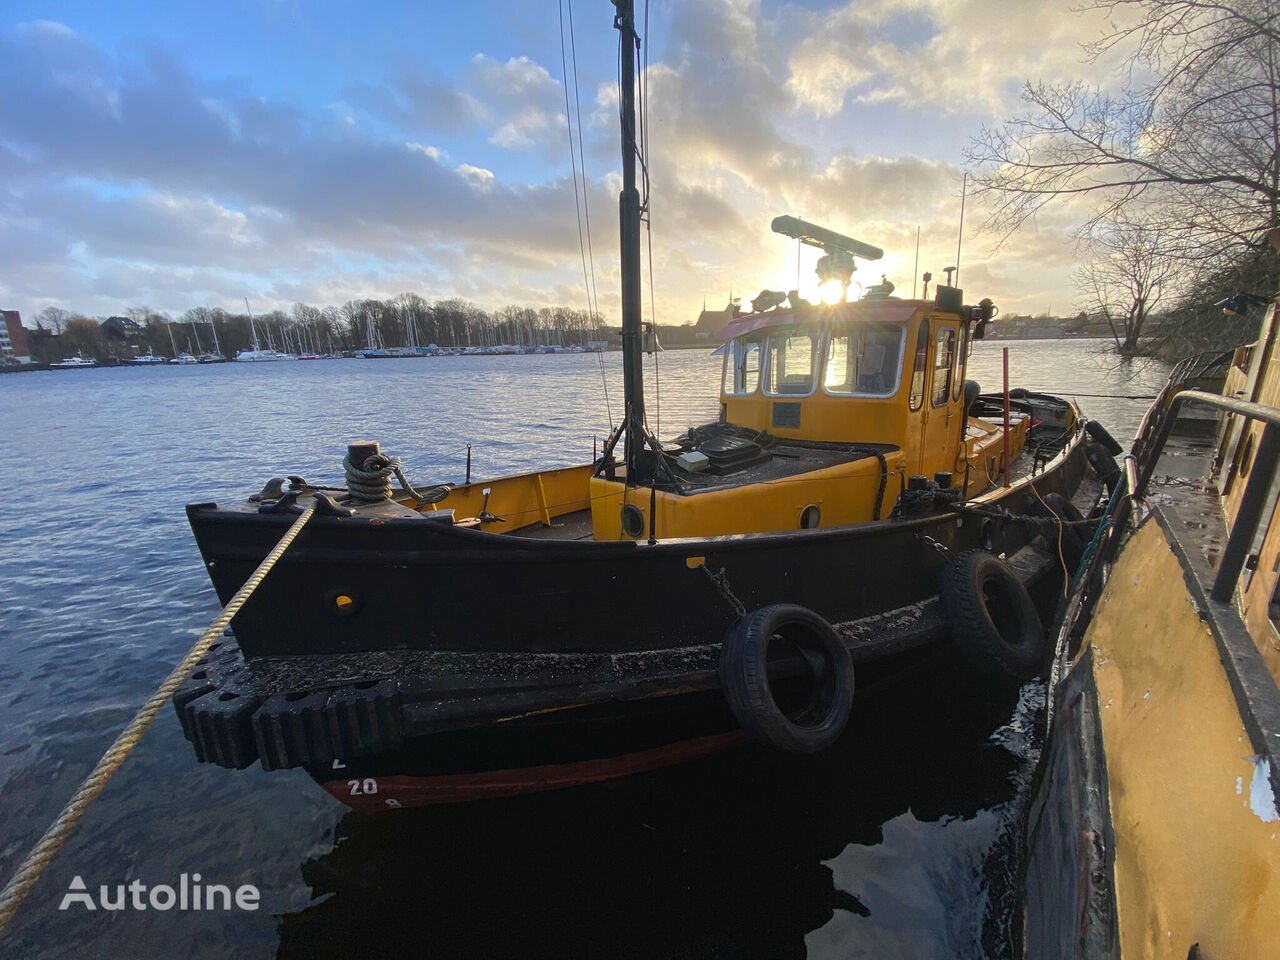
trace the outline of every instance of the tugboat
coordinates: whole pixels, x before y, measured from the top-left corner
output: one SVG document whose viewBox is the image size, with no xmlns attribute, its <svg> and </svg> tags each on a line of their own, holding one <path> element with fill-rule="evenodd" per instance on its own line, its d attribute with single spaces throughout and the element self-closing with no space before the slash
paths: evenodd
<svg viewBox="0 0 1280 960">
<path fill-rule="evenodd" d="M 1035 780 L 1026 838 L 1024 956 L 1037 958 L 1274 957 L 1280 940 L 1280 617 L 1280 511 L 1276 510 L 1280 425 L 1279 295 L 1269 300 L 1246 294 L 1217 304 L 1237 313 L 1261 303 L 1267 306 L 1258 340 L 1222 356 L 1191 357 L 1178 365 L 1148 413 L 1111 504 L 1078 574 L 1060 631 L 1051 698 L 1050 731 Z"/>
<path fill-rule="evenodd" d="M 314 485 L 297 476 L 276 478 L 243 502 L 189 504 L 187 514 L 215 590 L 226 603 L 308 503 L 320 509 L 232 622 L 236 641 L 222 640 L 173 699 L 198 759 L 229 767 L 304 768 L 338 799 L 369 810 L 490 797 L 597 781 L 696 757 L 750 738 L 784 751 L 815 753 L 836 741 L 849 719 L 856 667 L 860 684 L 895 675 L 943 645 L 957 642 L 986 681 L 1008 685 L 1041 675 L 1050 654 L 1042 624 L 1077 538 L 1080 518 L 1119 471 L 1100 441 L 1106 432 L 1058 398 L 1012 392 L 984 396 L 965 377 L 969 346 L 996 316 L 991 300 L 969 306 L 959 288 L 943 284 L 931 299 L 898 299 L 886 282 L 855 302 L 810 305 L 795 294 L 767 292 L 726 328 L 719 419 L 664 444 L 645 425 L 639 266 L 641 202 L 636 185 L 635 25 L 630 3 L 617 1 L 622 70 L 623 189 L 620 195 L 625 416 L 592 464 L 416 490 L 375 442 L 352 443 L 344 461 L 345 486 Z M 793 217 L 778 217 L 773 230 L 824 250 L 818 273 L 846 291 L 857 259 L 878 259 L 880 249 Z"/>
</svg>

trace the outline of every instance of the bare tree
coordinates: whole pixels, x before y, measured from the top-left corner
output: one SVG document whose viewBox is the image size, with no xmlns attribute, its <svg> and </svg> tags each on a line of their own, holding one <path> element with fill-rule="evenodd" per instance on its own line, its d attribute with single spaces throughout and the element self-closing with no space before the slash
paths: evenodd
<svg viewBox="0 0 1280 960">
<path fill-rule="evenodd" d="M 1080 305 L 1090 319 L 1103 319 L 1111 330 L 1117 350 L 1123 355 L 1134 355 L 1148 320 L 1174 291 L 1180 272 L 1180 262 L 1165 252 L 1166 240 L 1159 230 L 1148 224 L 1119 215 L 1094 231 L 1086 243 L 1091 256 L 1077 271 L 1076 280 L 1081 296 Z"/>
<path fill-rule="evenodd" d="M 49 329 L 56 335 L 61 335 L 67 323 L 73 316 L 71 312 L 61 308 L 50 306 L 42 309 L 36 316 L 37 326 Z"/>
<path fill-rule="evenodd" d="M 1086 235 L 1123 211 L 1143 207 L 1145 219 L 1165 237 L 1167 255 L 1218 265 L 1261 245 L 1264 230 L 1280 226 L 1280 100 L 1280 6 L 1273 0 L 1095 0 L 1084 8 L 1105 13 L 1112 25 L 1102 38 L 1084 48 L 1087 60 L 1124 49 L 1128 81 L 1114 94 L 1079 83 L 1060 86 L 1029 82 L 1023 90 L 1024 110 L 998 128 L 985 128 L 969 147 L 966 158 L 977 167 L 975 184 L 994 204 L 987 226 L 1005 238 L 1050 202 L 1075 197 L 1095 200 L 1083 229 Z"/>
</svg>

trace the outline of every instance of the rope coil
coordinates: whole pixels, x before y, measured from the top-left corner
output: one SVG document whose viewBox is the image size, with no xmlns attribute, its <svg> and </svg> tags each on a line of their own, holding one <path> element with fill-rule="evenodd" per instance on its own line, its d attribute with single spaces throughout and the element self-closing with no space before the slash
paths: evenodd
<svg viewBox="0 0 1280 960">
<path fill-rule="evenodd" d="M 402 470 L 400 458 L 387 456 L 380 453 L 367 457 L 359 467 L 353 465 L 349 454 L 343 458 L 343 466 L 346 483 L 352 498 L 367 503 L 378 503 L 392 499 L 391 475 L 395 475 L 404 490 L 421 504 L 439 502 L 447 496 L 450 490 L 448 485 L 440 485 L 420 492 L 409 483 Z"/>
</svg>

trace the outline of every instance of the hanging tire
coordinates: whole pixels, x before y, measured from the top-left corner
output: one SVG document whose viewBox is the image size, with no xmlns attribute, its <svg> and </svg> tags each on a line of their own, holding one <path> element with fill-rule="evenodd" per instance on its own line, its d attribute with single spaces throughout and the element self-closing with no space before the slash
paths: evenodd
<svg viewBox="0 0 1280 960">
<path fill-rule="evenodd" d="M 854 682 L 853 664 L 846 646 L 828 622 L 812 611 L 799 605 L 780 604 L 764 607 L 745 616 L 727 635 L 721 651 L 719 671 L 726 701 L 740 725 L 754 740 L 790 753 L 812 754 L 833 745 L 846 727 L 851 711 Z M 803 660 L 808 673 L 800 679 L 802 695 L 799 703 L 780 707 L 769 679 L 770 651 L 785 653 L 788 648 Z"/>
<path fill-rule="evenodd" d="M 965 655 L 976 669 L 987 676 L 994 669 L 1006 677 L 1022 682 L 1040 676 L 1049 658 L 1048 641 L 1030 594 L 1009 566 L 987 551 L 973 550 L 955 557 L 942 573 L 941 599 L 955 637 Z"/>
<path fill-rule="evenodd" d="M 1089 442 L 1086 446 L 1086 457 L 1091 467 L 1099 480 L 1105 484 L 1109 492 L 1113 490 L 1120 477 L 1120 469 L 1113 457 L 1100 442 Z"/>
<path fill-rule="evenodd" d="M 1045 495 L 1044 500 L 1046 505 L 1057 518 L 1068 522 L 1076 522 L 1084 519 L 1083 514 L 1069 498 L 1059 493 L 1052 492 Z"/>
<path fill-rule="evenodd" d="M 1107 452 L 1113 457 L 1118 456 L 1123 452 L 1123 448 L 1099 422 L 1092 420 L 1085 422 L 1085 431 L 1092 440 L 1100 443 Z"/>
</svg>

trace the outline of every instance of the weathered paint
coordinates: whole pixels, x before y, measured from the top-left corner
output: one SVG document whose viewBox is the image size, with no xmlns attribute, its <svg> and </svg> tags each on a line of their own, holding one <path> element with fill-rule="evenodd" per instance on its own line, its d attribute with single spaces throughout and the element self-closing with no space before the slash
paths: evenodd
<svg viewBox="0 0 1280 960">
<path fill-rule="evenodd" d="M 1280 684 L 1280 630 L 1272 616 L 1272 603 L 1280 590 L 1280 523 L 1276 522 L 1273 505 L 1272 514 L 1261 517 L 1266 534 L 1257 551 L 1255 563 L 1241 575 L 1240 598 L 1245 624 L 1273 678 Z M 1280 357 L 1274 349 L 1280 318 L 1273 306 L 1265 315 L 1257 342 L 1238 348 L 1223 390 L 1224 396 L 1242 398 L 1280 409 Z M 1257 450 L 1263 427 L 1257 422 L 1245 424 L 1235 415 L 1227 415 L 1223 420 L 1217 456 L 1222 465 L 1223 510 L 1230 527 L 1234 525 L 1254 462 L 1253 453 Z"/>
<path fill-rule="evenodd" d="M 1093 651 L 1115 841 L 1115 886 L 1122 957 L 1185 959 L 1195 943 L 1203 957 L 1259 957 L 1276 955 L 1280 939 L 1280 826 L 1255 812 L 1264 807 L 1249 787 L 1255 776 L 1254 756 L 1213 637 L 1193 605 L 1180 565 L 1158 524 L 1149 521 L 1136 533 L 1119 558 L 1086 636 Z"/>
</svg>

